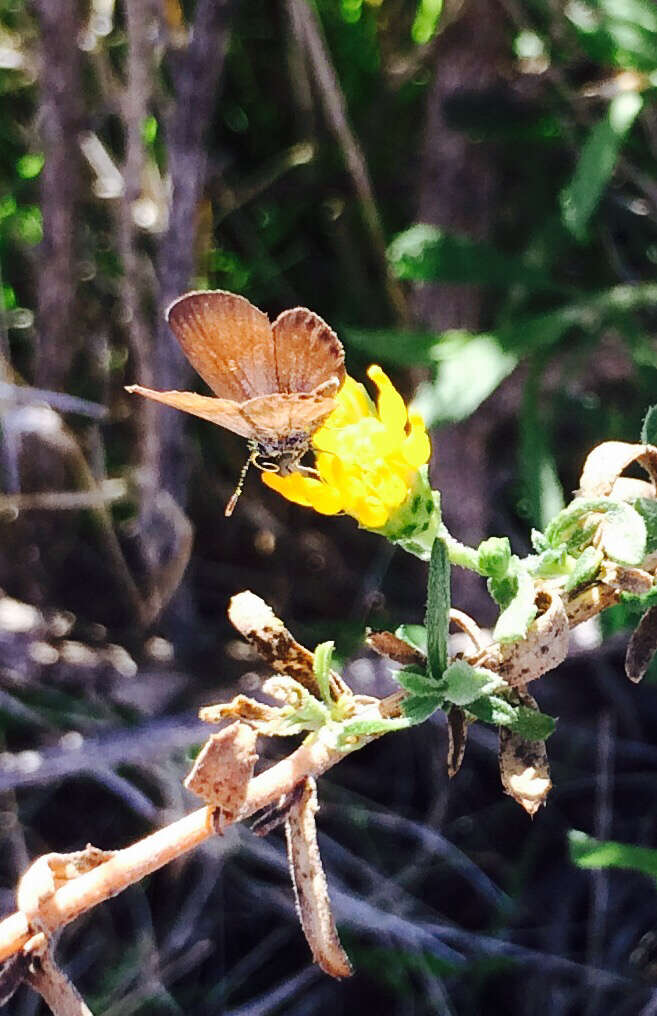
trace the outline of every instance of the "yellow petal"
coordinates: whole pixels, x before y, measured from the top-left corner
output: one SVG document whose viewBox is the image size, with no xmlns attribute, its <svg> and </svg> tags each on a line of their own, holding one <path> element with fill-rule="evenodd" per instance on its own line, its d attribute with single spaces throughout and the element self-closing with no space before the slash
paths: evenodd
<svg viewBox="0 0 657 1016">
<path fill-rule="evenodd" d="M 368 370 L 368 375 L 379 390 L 377 405 L 379 416 L 385 427 L 393 432 L 404 432 L 407 420 L 407 412 L 405 404 L 401 396 L 394 387 L 387 376 L 378 365 L 372 365 Z"/>
<path fill-rule="evenodd" d="M 262 472 L 263 483 L 289 500 L 305 507 L 311 507 L 319 513 L 324 514 L 336 514 L 342 510 L 342 505 L 339 492 L 323 483 L 319 480 L 296 473 L 284 477 L 274 472 Z"/>
</svg>

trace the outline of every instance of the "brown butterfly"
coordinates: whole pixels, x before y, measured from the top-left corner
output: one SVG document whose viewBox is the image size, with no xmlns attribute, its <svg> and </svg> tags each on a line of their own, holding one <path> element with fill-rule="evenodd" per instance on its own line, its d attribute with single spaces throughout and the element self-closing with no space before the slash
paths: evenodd
<svg viewBox="0 0 657 1016">
<path fill-rule="evenodd" d="M 207 420 L 248 439 L 250 454 L 235 492 L 226 508 L 226 515 L 232 514 L 249 464 L 286 474 L 310 471 L 299 462 L 309 447 L 311 436 L 335 407 L 334 398 L 345 380 L 344 348 L 334 332 L 319 316 L 304 307 L 283 311 L 271 325 L 268 317 L 245 298 L 225 291 L 198 291 L 183 295 L 170 306 L 165 317 L 188 360 L 215 393 L 216 397 L 176 391 L 159 392 L 134 384 L 126 389 Z"/>
</svg>

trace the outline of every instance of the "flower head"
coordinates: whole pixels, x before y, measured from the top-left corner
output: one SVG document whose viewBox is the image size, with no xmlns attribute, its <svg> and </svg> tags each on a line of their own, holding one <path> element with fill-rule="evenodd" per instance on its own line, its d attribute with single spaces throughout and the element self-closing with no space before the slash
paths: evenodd
<svg viewBox="0 0 657 1016">
<path fill-rule="evenodd" d="M 297 473 L 286 476 L 268 472 L 263 474 L 264 483 L 292 501 L 325 514 L 347 513 L 355 518 L 361 526 L 368 529 L 381 530 L 395 524 L 396 518 L 411 496 L 415 501 L 421 468 L 427 463 L 430 455 L 429 439 L 421 416 L 409 409 L 382 369 L 376 365 L 369 367 L 368 376 L 379 391 L 375 406 L 363 386 L 348 376 L 335 398 L 337 406 L 311 440 L 316 454 L 317 478 Z"/>
</svg>

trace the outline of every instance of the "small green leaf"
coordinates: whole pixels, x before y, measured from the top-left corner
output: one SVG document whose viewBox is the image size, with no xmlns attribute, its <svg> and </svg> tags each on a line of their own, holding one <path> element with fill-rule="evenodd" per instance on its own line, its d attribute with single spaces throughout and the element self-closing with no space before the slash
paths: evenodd
<svg viewBox="0 0 657 1016">
<path fill-rule="evenodd" d="M 654 552 L 657 548 L 657 501 L 647 498 L 638 498 L 633 503 L 634 509 L 640 514 L 644 521 L 646 529 L 646 555 Z"/>
<path fill-rule="evenodd" d="M 571 830 L 568 836 L 569 848 L 571 861 L 580 868 L 624 868 L 639 872 L 653 878 L 657 878 L 657 850 L 647 847 L 625 844 L 613 841 L 603 841 L 592 838 L 582 831 Z"/>
<path fill-rule="evenodd" d="M 392 718 L 378 718 L 354 720 L 341 726 L 337 739 L 337 747 L 341 749 L 348 749 L 354 746 L 346 743 L 348 738 L 358 738 L 375 736 L 388 733 L 407 728 L 412 724 L 406 717 Z"/>
<path fill-rule="evenodd" d="M 653 445 L 657 444 L 657 405 L 651 405 L 647 411 L 642 424 L 640 440 L 644 444 L 649 444 Z"/>
<path fill-rule="evenodd" d="M 621 92 L 611 100 L 606 117 L 592 129 L 581 150 L 579 160 L 572 178 L 561 194 L 562 221 L 579 242 L 586 239 L 588 224 L 598 205 L 605 188 L 612 176 L 621 147 L 643 104 L 641 96 L 635 92 Z"/>
<path fill-rule="evenodd" d="M 334 649 L 334 642 L 328 641 L 317 646 L 314 653 L 313 670 L 324 703 L 329 707 L 333 706 L 333 701 L 330 690 L 330 673 L 332 657 Z"/>
<path fill-rule="evenodd" d="M 614 561 L 628 565 L 640 565 L 646 553 L 647 536 L 646 525 L 642 516 L 630 505 L 624 502 L 616 502 L 609 510 L 602 524 L 602 546 L 607 556 Z"/>
<path fill-rule="evenodd" d="M 455 660 L 446 668 L 441 685 L 446 700 L 457 706 L 467 706 L 474 701 L 493 692 L 504 685 L 504 681 L 497 674 L 484 668 L 475 668 L 464 660 Z"/>
<path fill-rule="evenodd" d="M 467 711 L 473 714 L 478 720 L 495 725 L 511 727 L 515 718 L 515 709 L 507 700 L 495 695 L 490 695 L 478 699 L 470 703 Z"/>
<path fill-rule="evenodd" d="M 402 708 L 405 716 L 411 725 L 416 725 L 423 722 L 431 716 L 441 705 L 442 700 L 439 696 L 419 695 L 412 695 L 405 699 L 402 704 Z"/>
<path fill-rule="evenodd" d="M 516 715 L 510 728 L 515 733 L 528 740 L 544 741 L 554 732 L 556 725 L 555 718 L 524 705 L 519 705 L 516 709 Z"/>
<path fill-rule="evenodd" d="M 544 551 L 532 559 L 525 559 L 529 566 L 529 570 L 532 575 L 544 577 L 564 574 L 569 571 L 569 562 L 572 562 L 572 558 L 568 555 L 565 544 L 558 548 L 552 548 Z"/>
<path fill-rule="evenodd" d="M 604 554 L 597 548 L 589 545 L 577 559 L 575 566 L 566 583 L 565 588 L 568 592 L 593 581 L 599 570 L 604 558 Z"/>
<path fill-rule="evenodd" d="M 413 624 L 399 626 L 395 632 L 397 637 L 408 643 L 413 647 L 426 656 L 427 652 L 427 633 L 426 629 L 423 625 Z"/>
<path fill-rule="evenodd" d="M 447 665 L 447 643 L 449 623 L 450 595 L 450 566 L 446 542 L 438 537 L 433 543 L 429 569 L 426 619 L 427 639 L 427 652 L 429 673 L 436 681 L 440 680 Z"/>
<path fill-rule="evenodd" d="M 554 731 L 556 723 L 554 718 L 526 706 L 515 706 L 507 700 L 496 695 L 490 695 L 474 701 L 467 706 L 467 711 L 471 713 L 484 722 L 505 727 L 527 740 L 545 740 Z"/>
<path fill-rule="evenodd" d="M 392 671 L 393 676 L 402 688 L 412 694 L 421 696 L 426 695 L 436 696 L 438 692 L 437 682 L 431 677 L 411 667 L 408 667 L 400 670 Z M 442 691 L 442 681 L 440 685 Z"/>
<path fill-rule="evenodd" d="M 526 569 L 520 568 L 517 574 L 518 585 L 516 594 L 509 604 L 501 613 L 494 628 L 493 636 L 496 641 L 503 642 L 512 642 L 524 637 L 529 626 L 536 616 L 535 595 L 535 589 L 533 579 Z"/>
<path fill-rule="evenodd" d="M 491 537 L 480 544 L 478 548 L 480 573 L 495 578 L 501 578 L 505 576 L 508 570 L 511 559 L 511 549 L 509 539 L 505 537 Z"/>
</svg>

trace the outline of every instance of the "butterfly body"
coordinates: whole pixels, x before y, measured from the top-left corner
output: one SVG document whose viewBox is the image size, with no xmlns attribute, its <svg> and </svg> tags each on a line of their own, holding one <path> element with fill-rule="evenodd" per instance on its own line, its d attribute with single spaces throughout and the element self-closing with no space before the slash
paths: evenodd
<svg viewBox="0 0 657 1016">
<path fill-rule="evenodd" d="M 305 471 L 299 462 L 310 446 L 312 435 L 335 407 L 334 398 L 345 380 L 344 349 L 332 329 L 317 315 L 305 308 L 295 308 L 284 312 L 271 324 L 267 316 L 243 297 L 223 291 L 200 291 L 186 294 L 174 302 L 167 311 L 167 320 L 186 357 L 215 394 L 211 396 L 176 391 L 160 392 L 137 385 L 130 386 L 128 390 L 210 421 L 246 438 L 251 449 L 251 461 L 265 469 L 274 469 L 285 475 L 295 471 Z"/>
</svg>

